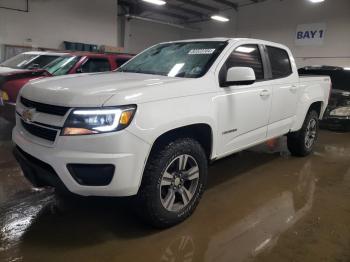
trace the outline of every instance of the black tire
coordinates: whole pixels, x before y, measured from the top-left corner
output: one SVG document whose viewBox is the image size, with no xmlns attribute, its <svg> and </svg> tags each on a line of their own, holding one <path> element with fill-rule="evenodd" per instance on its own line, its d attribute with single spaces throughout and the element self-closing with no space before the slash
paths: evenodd
<svg viewBox="0 0 350 262">
<path fill-rule="evenodd" d="M 318 113 L 314 110 L 310 110 L 306 116 L 302 127 L 299 131 L 288 134 L 287 139 L 287 145 L 289 150 L 293 156 L 297 156 L 302 157 L 309 155 L 313 150 L 314 145 L 317 140 L 318 136 L 319 126 L 319 117 Z M 309 146 L 307 146 L 307 139 L 310 139 L 310 134 L 308 129 L 311 122 L 316 124 L 315 125 L 314 138 L 312 144 Z"/>
<path fill-rule="evenodd" d="M 183 221 L 193 213 L 197 206 L 205 189 L 207 178 L 207 157 L 201 145 L 195 140 L 188 138 L 183 138 L 170 143 L 156 152 L 152 153 L 146 165 L 141 185 L 138 193 L 134 200 L 134 211 L 138 214 L 150 225 L 157 228 L 166 228 L 177 224 Z M 161 184 L 164 178 L 163 176 L 170 166 L 179 158 L 184 155 L 190 156 L 192 160 L 194 159 L 197 165 L 199 171 L 195 173 L 198 178 L 196 178 L 196 187 L 193 191 L 192 197 L 186 205 L 182 199 L 184 206 L 180 210 L 172 211 L 167 210 L 162 201 L 162 193 L 165 186 Z M 176 185 L 169 185 L 169 188 L 172 187 Z M 178 191 L 176 195 L 180 194 Z M 182 198 L 184 196 L 178 195 Z M 188 161 L 186 157 L 186 162 Z M 179 166 L 181 166 L 179 161 Z"/>
</svg>

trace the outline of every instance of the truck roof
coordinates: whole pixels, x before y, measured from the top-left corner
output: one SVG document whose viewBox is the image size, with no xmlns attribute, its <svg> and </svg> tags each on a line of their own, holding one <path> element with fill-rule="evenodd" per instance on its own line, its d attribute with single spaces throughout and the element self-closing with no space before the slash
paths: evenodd
<svg viewBox="0 0 350 262">
<path fill-rule="evenodd" d="M 73 51 L 65 54 L 66 55 L 83 56 L 87 56 L 104 57 L 108 56 L 115 57 L 123 57 L 127 58 L 135 56 L 131 54 L 121 53 L 99 53 L 84 51 Z"/>
<path fill-rule="evenodd" d="M 216 37 L 212 38 L 204 38 L 194 39 L 180 40 L 165 42 L 163 43 L 172 43 L 191 42 L 198 42 L 217 41 L 228 41 L 232 42 L 243 41 L 247 41 L 247 40 L 255 42 L 258 44 L 268 45 L 272 45 L 277 47 L 281 47 L 287 49 L 289 49 L 285 45 L 275 42 L 268 41 L 260 39 L 248 38 L 235 38 L 219 37 Z"/>
<path fill-rule="evenodd" d="M 65 52 L 60 52 L 44 51 L 27 51 L 29 52 L 25 52 L 22 54 L 35 55 L 48 55 L 61 56 L 69 53 Z"/>
</svg>

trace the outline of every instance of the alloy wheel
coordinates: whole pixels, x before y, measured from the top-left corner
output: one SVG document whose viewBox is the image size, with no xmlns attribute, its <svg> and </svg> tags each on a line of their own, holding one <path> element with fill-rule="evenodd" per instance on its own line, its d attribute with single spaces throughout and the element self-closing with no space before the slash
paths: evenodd
<svg viewBox="0 0 350 262">
<path fill-rule="evenodd" d="M 160 187 L 160 196 L 161 202 L 164 208 L 171 212 L 176 212 L 186 207 L 193 197 L 197 189 L 200 175 L 199 171 L 199 167 L 197 162 L 192 156 L 185 154 L 175 157 L 167 167 L 162 175 Z"/>
</svg>

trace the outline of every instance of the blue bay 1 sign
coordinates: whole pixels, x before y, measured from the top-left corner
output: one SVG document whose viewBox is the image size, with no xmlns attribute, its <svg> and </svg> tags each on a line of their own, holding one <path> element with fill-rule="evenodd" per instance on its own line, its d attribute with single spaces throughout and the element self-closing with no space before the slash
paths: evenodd
<svg viewBox="0 0 350 262">
<path fill-rule="evenodd" d="M 296 32 L 295 40 L 295 44 L 299 46 L 314 45 L 323 45 L 324 39 L 325 39 L 326 29 L 326 24 L 324 23 L 317 23 L 313 24 L 302 24 L 298 25 Z"/>
</svg>

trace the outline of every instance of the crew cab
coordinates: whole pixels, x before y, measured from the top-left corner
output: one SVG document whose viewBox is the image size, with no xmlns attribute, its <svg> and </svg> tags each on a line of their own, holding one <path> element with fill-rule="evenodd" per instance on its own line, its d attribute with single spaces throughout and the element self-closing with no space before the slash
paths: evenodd
<svg viewBox="0 0 350 262">
<path fill-rule="evenodd" d="M 136 212 L 153 226 L 162 228 L 171 226 L 181 222 L 193 213 L 205 189 L 208 163 L 253 146 L 278 136 L 287 135 L 288 146 L 292 155 L 305 156 L 312 152 L 318 133 L 318 124 L 327 106 L 331 84 L 330 77 L 299 77 L 295 61 L 289 49 L 281 44 L 253 39 L 212 38 L 163 43 L 151 47 L 129 61 L 115 72 L 74 75 L 31 81 L 21 90 L 17 100 L 16 126 L 13 131 L 13 140 L 16 145 L 14 153 L 23 170 L 24 175 L 36 186 L 53 186 L 61 190 L 84 196 L 130 196 Z"/>
<path fill-rule="evenodd" d="M 130 59 L 133 56 L 126 54 L 99 54 L 86 52 L 64 53 L 60 54 L 53 56 L 52 53 L 47 52 L 40 55 L 36 53 L 39 57 L 33 59 L 26 67 L 21 70 L 7 70 L 1 67 L 0 68 L 0 115 L 9 121 L 14 123 L 15 117 L 15 105 L 18 93 L 23 86 L 31 80 L 41 78 L 57 76 L 68 74 L 98 72 L 111 71 L 116 69 Z M 4 65 L 14 65 L 18 58 L 5 62 Z M 37 61 L 40 57 L 43 62 L 45 56 L 46 61 L 50 61 L 50 63 L 40 63 Z M 26 53 L 19 56 L 27 56 L 28 53 Z M 29 53 L 34 54 L 34 52 Z M 49 58 L 54 57 L 54 59 Z"/>
</svg>

